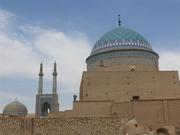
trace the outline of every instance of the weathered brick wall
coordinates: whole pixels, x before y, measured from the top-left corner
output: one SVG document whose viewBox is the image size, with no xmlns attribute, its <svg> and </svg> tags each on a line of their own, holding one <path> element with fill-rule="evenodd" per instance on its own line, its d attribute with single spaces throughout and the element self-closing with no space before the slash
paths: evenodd
<svg viewBox="0 0 180 135">
<path fill-rule="evenodd" d="M 26 129 L 26 125 L 25 121 L 27 121 L 27 120 L 19 118 L 0 118 L 0 135 L 31 135 L 31 131 L 30 133 L 27 127 Z"/>
<path fill-rule="evenodd" d="M 121 135 L 122 131 L 122 126 L 124 122 L 120 119 L 114 118 L 78 118 L 64 119 L 58 118 L 60 119 L 56 119 L 50 118 L 52 119 L 34 119 L 34 134 L 43 135 L 51 135 L 49 134 L 56 135 L 111 135 L 109 134 L 117 135 Z"/>
<path fill-rule="evenodd" d="M 0 118 L 0 135 L 124 135 L 128 133 L 128 135 L 156 135 L 155 130 L 153 131 L 149 130 L 146 126 L 141 125 L 135 126 L 133 126 L 137 124 L 133 123 L 133 121 L 129 121 L 125 119 L 115 118 L 67 118 L 69 119 L 61 118 L 9 118 Z M 166 128 L 170 131 L 170 135 L 180 135 L 180 125 L 173 126 L 171 125 L 171 126 Z"/>
<path fill-rule="evenodd" d="M 127 122 L 126 121 L 119 118 L 71 118 L 67 119 L 61 118 L 35 118 L 31 119 L 23 118 L 0 118 L 0 135 L 51 135 L 109 135 L 111 134 L 116 135 L 120 135 L 122 132 L 123 123 Z"/>
</svg>

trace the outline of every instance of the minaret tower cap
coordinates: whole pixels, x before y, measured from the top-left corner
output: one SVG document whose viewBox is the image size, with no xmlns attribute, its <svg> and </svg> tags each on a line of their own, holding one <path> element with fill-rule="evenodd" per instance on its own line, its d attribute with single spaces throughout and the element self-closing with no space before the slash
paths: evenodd
<svg viewBox="0 0 180 135">
<path fill-rule="evenodd" d="M 57 68 L 56 63 L 55 61 L 54 66 L 53 76 L 57 76 Z"/>
<path fill-rule="evenodd" d="M 44 75 L 43 72 L 43 65 L 41 61 L 40 68 L 39 76 L 43 76 Z"/>
</svg>

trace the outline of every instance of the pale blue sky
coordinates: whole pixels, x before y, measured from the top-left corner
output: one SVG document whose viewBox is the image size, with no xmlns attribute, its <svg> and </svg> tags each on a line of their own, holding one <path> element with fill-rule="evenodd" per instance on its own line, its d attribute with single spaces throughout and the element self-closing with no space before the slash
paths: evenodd
<svg viewBox="0 0 180 135">
<path fill-rule="evenodd" d="M 37 53 L 38 51 L 34 45 L 34 40 L 39 36 L 39 32 L 28 32 L 21 29 L 23 27 L 31 26 L 31 27 L 40 29 L 40 31 L 47 30 L 54 30 L 57 32 L 62 32 L 74 39 L 82 37 L 86 40 L 91 48 L 96 41 L 106 32 L 117 26 L 117 15 L 121 13 L 122 26 L 128 27 L 136 31 L 145 37 L 151 44 L 156 51 L 162 53 L 163 56 L 168 52 L 167 54 L 173 54 L 173 58 L 176 59 L 180 57 L 174 54 L 179 54 L 180 48 L 180 0 L 107 0 L 28 0 L 0 0 L 0 10 L 6 11 L 14 16 L 10 20 L 10 24 L 8 24 L 7 31 L 3 29 L 1 30 L 6 32 L 5 36 L 12 36 L 12 39 L 16 38 L 19 41 L 25 41 L 26 45 L 28 46 Z M 14 99 L 19 96 L 21 101 L 25 103 L 30 111 L 33 111 L 35 102 L 34 98 L 37 91 L 37 81 L 36 76 L 33 77 L 25 74 L 26 73 L 18 75 L 13 73 L 9 75 L 5 74 L 0 75 L 0 98 L 1 110 L 3 106 Z M 63 83 L 62 84 L 58 84 L 60 93 L 59 98 L 65 109 L 72 105 L 72 94 L 78 94 L 78 88 L 70 87 Z M 51 89 L 51 80 L 45 79 L 45 86 L 46 90 Z M 42 60 L 46 61 L 46 59 L 50 56 L 43 53 L 41 53 Z M 33 65 L 38 71 L 39 65 Z M 9 94 L 13 93 L 11 97 L 8 97 L 5 93 Z M 66 89 L 73 89 L 69 92 L 66 92 Z M 26 100 L 22 97 L 29 97 L 30 99 Z M 71 56 L 71 53 L 67 53 L 67 57 Z M 67 77 L 71 78 L 71 74 L 68 74 Z M 173 69 L 179 69 L 179 67 L 173 67 Z M 54 58 L 49 58 L 52 59 L 52 63 L 54 62 Z M 173 65 L 177 66 L 179 62 L 178 62 Z M 5 70 L 1 66 L 0 70 Z M 90 55 L 87 52 L 85 56 Z M 1 24 L 5 21 L 0 21 Z M 163 58 L 162 63 L 165 61 Z M 1 96 L 2 93 L 5 96 Z M 58 64 L 62 67 L 63 65 Z"/>
<path fill-rule="evenodd" d="M 62 31 L 68 31 L 77 30 L 87 34 L 90 39 L 94 41 L 105 32 L 111 29 L 116 26 L 117 22 L 117 14 L 121 14 L 122 21 L 122 25 L 128 27 L 132 28 L 136 30 L 147 38 L 152 42 L 156 42 L 156 40 L 162 40 L 167 37 L 170 41 L 178 38 L 180 34 L 179 28 L 180 22 L 180 0 L 174 0 L 173 1 L 167 0 L 124 0 L 90 0 L 79 0 L 75 1 L 71 0 L 32 0 L 28 1 L 20 0 L 16 1 L 8 0 L 0 0 L 0 8 L 7 10 L 19 16 L 20 21 L 35 25 L 40 25 L 45 27 L 49 27 L 59 29 Z"/>
</svg>

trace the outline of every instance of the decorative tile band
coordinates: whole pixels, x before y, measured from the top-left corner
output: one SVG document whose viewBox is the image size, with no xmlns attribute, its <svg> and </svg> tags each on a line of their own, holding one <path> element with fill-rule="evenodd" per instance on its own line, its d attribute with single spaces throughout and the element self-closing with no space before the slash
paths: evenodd
<svg viewBox="0 0 180 135">
<path fill-rule="evenodd" d="M 119 50 L 121 51 L 113 51 L 102 53 L 101 53 L 88 57 L 86 61 L 87 64 L 90 64 L 97 61 L 109 59 L 113 58 L 126 57 L 138 57 L 145 58 L 149 59 L 158 60 L 159 56 L 154 52 L 147 51 L 135 50 L 123 50 L 125 51 Z"/>
<path fill-rule="evenodd" d="M 134 41 L 130 40 L 131 41 L 116 41 L 105 43 L 96 43 L 96 44 L 92 50 L 91 54 L 99 53 L 97 52 L 100 51 L 102 48 L 105 52 L 106 48 L 107 50 L 115 48 L 124 48 L 129 47 L 127 48 L 133 47 L 145 49 L 150 50 L 152 50 L 152 48 L 149 43 L 142 42 L 138 41 Z"/>
</svg>

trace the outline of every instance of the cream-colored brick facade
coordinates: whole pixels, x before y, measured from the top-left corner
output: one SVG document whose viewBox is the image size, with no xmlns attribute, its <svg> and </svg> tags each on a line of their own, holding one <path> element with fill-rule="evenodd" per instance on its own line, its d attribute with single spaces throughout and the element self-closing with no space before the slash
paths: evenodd
<svg viewBox="0 0 180 135">
<path fill-rule="evenodd" d="M 80 90 L 80 101 L 73 101 L 73 110 L 57 113 L 59 114 L 50 114 L 49 117 L 66 117 L 64 118 L 73 117 L 109 117 L 132 118 L 136 118 L 140 123 L 150 125 L 176 124 L 180 122 L 179 116 L 180 112 L 180 85 L 178 73 L 177 71 L 87 71 L 83 73 Z"/>
<path fill-rule="evenodd" d="M 138 96 L 139 100 L 163 99 L 175 99 L 180 98 L 180 83 L 178 77 L 178 73 L 175 71 L 143 71 L 139 72 L 117 71 L 101 71 L 97 72 L 85 72 L 83 73 L 82 82 L 81 86 L 80 101 L 108 101 L 123 102 L 133 100 L 133 97 Z"/>
<path fill-rule="evenodd" d="M 139 44 L 140 41 L 138 39 L 135 47 L 130 45 L 128 47 L 124 46 L 120 46 L 123 44 L 127 45 L 132 44 L 131 41 L 136 42 L 132 40 L 126 42 L 125 40 L 119 41 L 119 37 L 110 44 L 111 40 L 110 36 L 114 36 L 111 31 L 108 37 L 109 40 L 105 46 L 101 45 L 105 43 L 104 38 L 100 39 L 96 44 L 90 55 L 86 60 L 87 64 L 87 71 L 84 71 L 82 77 L 80 86 L 79 101 L 73 101 L 73 110 L 70 110 L 48 115 L 51 117 L 62 117 L 66 118 L 77 117 L 114 117 L 131 119 L 132 118 L 136 118 L 138 122 L 149 125 L 154 126 L 160 125 L 175 124 L 180 123 L 180 119 L 178 118 L 180 113 L 180 85 L 179 76 L 177 71 L 159 71 L 158 58 L 159 58 L 158 54 L 153 51 L 148 43 L 147 44 L 145 39 L 141 42 L 146 45 Z M 114 33 L 123 37 L 121 32 L 125 33 L 132 33 L 128 30 L 121 28 L 117 28 Z M 124 36 L 130 37 L 128 34 Z M 136 38 L 140 35 L 135 35 Z M 142 39 L 140 36 L 140 40 Z M 117 45 L 117 47 L 113 46 Z"/>
</svg>

